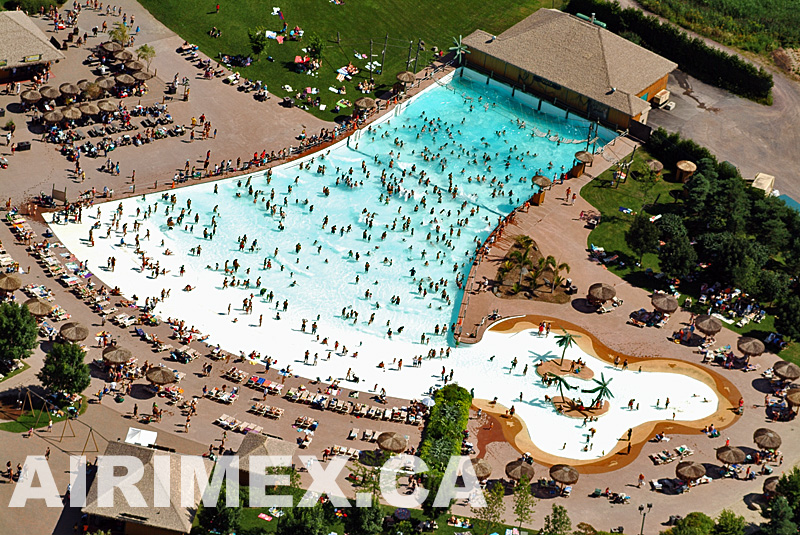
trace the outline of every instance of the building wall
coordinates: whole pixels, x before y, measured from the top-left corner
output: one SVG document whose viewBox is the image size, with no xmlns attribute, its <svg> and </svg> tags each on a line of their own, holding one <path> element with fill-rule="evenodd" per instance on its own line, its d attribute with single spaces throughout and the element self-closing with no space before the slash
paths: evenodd
<svg viewBox="0 0 800 535">
<path fill-rule="evenodd" d="M 180 532 L 147 526 L 138 523 L 126 522 L 125 525 L 125 535 L 185 535 L 184 532 Z"/>
<path fill-rule="evenodd" d="M 646 101 L 651 101 L 655 95 L 655 94 L 664 89 L 666 89 L 669 74 L 667 74 L 652 84 L 648 86 L 636 95 L 641 98 L 642 96 L 647 95 Z"/>
</svg>

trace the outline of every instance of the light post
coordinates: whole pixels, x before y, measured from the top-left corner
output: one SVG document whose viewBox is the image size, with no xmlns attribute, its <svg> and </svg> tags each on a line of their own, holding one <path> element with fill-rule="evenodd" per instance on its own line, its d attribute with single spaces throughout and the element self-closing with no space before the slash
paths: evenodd
<svg viewBox="0 0 800 535">
<path fill-rule="evenodd" d="M 648 503 L 646 507 L 643 504 L 639 506 L 638 510 L 642 516 L 642 524 L 640 532 L 640 535 L 643 535 L 644 531 L 644 527 L 646 516 L 651 510 L 653 506 L 652 503 Z"/>
</svg>

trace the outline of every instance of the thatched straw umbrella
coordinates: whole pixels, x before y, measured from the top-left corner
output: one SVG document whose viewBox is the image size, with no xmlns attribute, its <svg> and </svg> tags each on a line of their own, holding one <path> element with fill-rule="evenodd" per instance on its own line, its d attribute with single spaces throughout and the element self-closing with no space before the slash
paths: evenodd
<svg viewBox="0 0 800 535">
<path fill-rule="evenodd" d="M 112 103 L 106 100 L 102 100 L 97 102 L 97 107 L 101 110 L 105 112 L 112 112 L 116 111 L 117 107 Z"/>
<path fill-rule="evenodd" d="M 62 112 L 58 110 L 54 110 L 44 114 L 43 117 L 44 120 L 49 123 L 58 123 L 64 119 Z"/>
<path fill-rule="evenodd" d="M 133 53 L 127 50 L 121 50 L 114 53 L 114 58 L 119 61 L 123 62 L 127 62 L 133 59 Z"/>
<path fill-rule="evenodd" d="M 145 81 L 150 79 L 154 77 L 154 74 L 141 70 L 143 71 L 134 72 L 132 75 L 135 80 L 140 81 Z"/>
<path fill-rule="evenodd" d="M 45 98 L 51 100 L 59 98 L 61 96 L 61 92 L 58 88 L 50 86 L 44 86 L 39 89 L 39 93 Z"/>
<path fill-rule="evenodd" d="M 86 115 L 95 115 L 101 112 L 100 111 L 99 107 L 93 103 L 86 102 L 88 103 L 83 103 L 78 107 L 82 113 Z"/>
<path fill-rule="evenodd" d="M 89 334 L 88 328 L 81 324 L 76 322 L 70 322 L 61 326 L 60 331 L 59 330 L 61 337 L 70 342 L 77 342 L 85 340 Z"/>
<path fill-rule="evenodd" d="M 0 290 L 8 292 L 17 290 L 22 286 L 22 282 L 18 275 L 11 273 L 0 273 Z"/>
<path fill-rule="evenodd" d="M 775 432 L 767 428 L 759 428 L 754 433 L 753 440 L 761 449 L 778 449 L 782 443 L 781 437 Z"/>
<path fill-rule="evenodd" d="M 76 95 L 81 92 L 77 85 L 70 83 L 64 83 L 59 86 L 59 91 L 64 95 L 72 96 Z"/>
<path fill-rule="evenodd" d="M 408 443 L 406 438 L 398 433 L 394 432 L 384 432 L 379 435 L 377 439 L 377 443 L 380 449 L 394 453 L 401 453 L 407 449 Z"/>
<path fill-rule="evenodd" d="M 77 86 L 81 92 L 85 92 L 89 87 L 91 83 L 86 79 L 82 79 L 77 82 Z"/>
<path fill-rule="evenodd" d="M 132 60 L 125 63 L 125 68 L 130 71 L 142 71 L 146 66 L 142 61 L 138 60 Z"/>
<path fill-rule="evenodd" d="M 590 152 L 586 151 L 580 151 L 574 154 L 575 159 L 582 163 L 587 164 L 591 164 L 593 161 L 593 156 Z"/>
<path fill-rule="evenodd" d="M 120 43 L 109 41 L 101 45 L 101 48 L 105 51 L 109 53 L 115 53 L 123 50 L 125 48 Z"/>
<path fill-rule="evenodd" d="M 742 464 L 746 459 L 746 454 L 739 448 L 731 446 L 724 446 L 716 449 L 716 456 L 719 461 L 725 464 Z"/>
<path fill-rule="evenodd" d="M 660 174 L 663 170 L 664 166 L 663 165 L 660 161 L 653 159 L 651 159 L 646 162 L 649 169 L 654 172 Z"/>
<path fill-rule="evenodd" d="M 53 306 L 47 301 L 43 299 L 39 298 L 34 298 L 27 300 L 24 304 L 28 309 L 31 314 L 35 316 L 46 316 L 53 310 Z"/>
<path fill-rule="evenodd" d="M 673 295 L 658 293 L 653 296 L 651 300 L 651 304 L 657 311 L 668 314 L 674 313 L 678 307 L 678 301 Z"/>
<path fill-rule="evenodd" d="M 785 396 L 786 401 L 793 407 L 800 407 L 800 388 L 795 388 L 788 391 Z"/>
<path fill-rule="evenodd" d="M 737 346 L 740 352 L 748 356 L 754 356 L 761 355 L 765 350 L 765 346 L 763 342 L 755 338 L 749 337 L 741 337 L 738 341 Z"/>
<path fill-rule="evenodd" d="M 164 367 L 154 367 L 147 372 L 146 377 L 147 380 L 156 385 L 163 385 L 177 382 L 177 377 L 174 372 Z"/>
<path fill-rule="evenodd" d="M 696 328 L 707 335 L 713 335 L 721 331 L 722 325 L 720 320 L 709 315 L 704 314 L 697 316 L 695 323 Z"/>
<path fill-rule="evenodd" d="M 534 470 L 533 466 L 522 459 L 518 459 L 507 464 L 505 468 L 505 472 L 508 477 L 514 481 L 518 481 L 524 477 L 527 477 L 530 481 L 534 476 Z"/>
<path fill-rule="evenodd" d="M 491 465 L 484 459 L 473 459 L 471 462 L 476 476 L 480 480 L 484 480 L 491 476 L 492 470 Z"/>
<path fill-rule="evenodd" d="M 122 85 L 127 86 L 135 84 L 136 80 L 132 76 L 128 74 L 120 74 L 115 77 L 116 83 Z"/>
<path fill-rule="evenodd" d="M 104 77 L 102 76 L 97 78 L 95 82 L 101 89 L 105 90 L 109 90 L 113 88 L 116 84 L 115 80 L 110 77 Z"/>
<path fill-rule="evenodd" d="M 777 490 L 777 486 L 780 480 L 780 476 L 771 476 L 764 481 L 763 486 L 763 493 L 769 495 L 774 495 Z"/>
<path fill-rule="evenodd" d="M 589 287 L 588 294 L 589 300 L 598 303 L 603 303 L 614 298 L 616 295 L 616 291 L 614 287 L 605 283 L 595 283 Z"/>
<path fill-rule="evenodd" d="M 405 71 L 398 73 L 396 77 L 398 81 L 399 81 L 405 84 L 414 82 L 416 78 L 415 74 L 409 71 Z"/>
<path fill-rule="evenodd" d="M 71 107 L 66 107 L 62 109 L 62 114 L 65 119 L 72 120 L 76 120 L 82 118 L 82 113 L 78 107 L 69 106 Z"/>
<path fill-rule="evenodd" d="M 677 162 L 676 166 L 679 170 L 685 173 L 692 173 L 696 171 L 697 167 L 693 162 L 685 160 Z"/>
<path fill-rule="evenodd" d="M 26 90 L 20 94 L 20 99 L 28 103 L 33 103 L 37 102 L 42 99 L 41 93 L 35 90 Z"/>
<path fill-rule="evenodd" d="M 368 97 L 361 97 L 355 101 L 355 105 L 359 108 L 363 109 L 367 109 L 375 107 L 376 103 L 375 99 Z"/>
<path fill-rule="evenodd" d="M 550 187 L 552 185 L 552 181 L 548 178 L 542 175 L 535 175 L 532 179 L 532 183 L 542 188 Z"/>
<path fill-rule="evenodd" d="M 551 467 L 549 472 L 552 479 L 561 484 L 566 485 L 570 485 L 576 483 L 579 478 L 579 472 L 574 467 L 563 464 L 558 464 Z"/>
<path fill-rule="evenodd" d="M 800 368 L 796 364 L 785 361 L 780 361 L 773 366 L 774 374 L 781 379 L 789 381 L 793 381 L 800 378 Z"/>
<path fill-rule="evenodd" d="M 108 346 L 103 351 L 103 359 L 110 364 L 123 364 L 128 362 L 132 357 L 132 352 L 128 349 L 116 346 Z"/>
<path fill-rule="evenodd" d="M 702 464 L 692 461 L 683 461 L 678 464 L 676 468 L 676 477 L 684 481 L 689 482 L 694 481 L 702 477 L 706 474 L 706 469 Z"/>
</svg>

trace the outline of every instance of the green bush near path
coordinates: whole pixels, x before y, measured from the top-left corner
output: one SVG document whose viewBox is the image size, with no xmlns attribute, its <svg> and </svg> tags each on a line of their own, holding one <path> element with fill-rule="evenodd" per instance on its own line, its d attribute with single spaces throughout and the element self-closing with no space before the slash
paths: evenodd
<svg viewBox="0 0 800 535">
<path fill-rule="evenodd" d="M 356 59 L 355 54 L 369 54 L 372 39 L 372 60 L 384 63 L 381 74 L 375 76 L 376 90 L 368 96 L 379 96 L 396 82 L 397 72 L 413 69 L 419 38 L 424 42 L 424 50 L 420 51 L 417 67 L 421 71 L 433 58 L 433 46 L 447 52 L 455 37 L 466 35 L 479 28 L 498 34 L 541 7 L 560 7 L 562 0 L 497 0 L 493 2 L 478 0 L 442 0 L 435 2 L 420 0 L 347 0 L 340 5 L 324 0 L 287 0 L 272 4 L 256 0 L 222 1 L 219 14 L 215 13 L 215 2 L 192 0 L 140 0 L 141 4 L 155 17 L 190 43 L 197 44 L 203 52 L 215 60 L 219 54 L 252 55 L 248 32 L 260 26 L 273 31 L 282 30 L 281 17 L 271 15 L 271 6 L 280 5 L 289 29 L 299 26 L 305 33 L 302 41 L 285 41 L 282 45 L 271 39 L 258 60 L 248 67 L 235 68 L 244 77 L 266 83 L 272 96 L 282 98 L 291 94 L 281 89 L 286 84 L 296 92 L 312 86 L 318 88 L 321 102 L 328 107 L 324 112 L 315 107 L 308 111 L 323 119 L 332 120 L 340 115 L 351 115 L 353 108 L 344 108 L 337 114 L 332 110 L 339 98 L 353 102 L 364 95 L 355 88 L 358 82 L 369 79 L 369 72 L 363 68 L 370 59 Z M 321 67 L 315 77 L 293 71 L 295 56 L 304 56 L 302 49 L 308 47 L 316 36 L 323 44 Z M 336 69 L 345 66 L 351 61 L 361 72 L 350 81 L 342 83 L 336 79 Z M 219 78 L 213 82 L 194 79 L 198 70 L 187 62 L 180 75 L 189 77 L 192 83 L 222 83 Z M 329 86 L 337 88 L 346 86 L 346 95 L 329 92 Z M 220 38 L 212 38 L 208 33 L 214 26 L 222 32 Z M 387 33 L 389 37 L 385 63 L 382 56 Z M 411 66 L 406 66 L 411 45 Z M 171 78 L 174 73 L 166 73 L 165 78 Z"/>
</svg>

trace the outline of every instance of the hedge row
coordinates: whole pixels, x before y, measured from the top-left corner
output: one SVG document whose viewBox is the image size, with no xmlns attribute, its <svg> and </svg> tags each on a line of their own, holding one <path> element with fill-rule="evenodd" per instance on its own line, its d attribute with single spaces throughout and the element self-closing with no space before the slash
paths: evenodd
<svg viewBox="0 0 800 535">
<path fill-rule="evenodd" d="M 727 90 L 735 94 L 758 101 L 771 104 L 771 90 L 773 86 L 773 77 L 762 67 L 758 68 L 734 54 L 730 54 L 708 45 L 701 39 L 694 37 L 670 23 L 662 23 L 657 17 L 645 14 L 640 10 L 633 8 L 622 9 L 618 3 L 604 0 L 570 0 L 565 10 L 574 14 L 581 13 L 587 15 L 595 13 L 596 19 L 605 23 L 610 31 L 619 34 L 656 53 L 677 63 L 682 71 L 704 82 Z"/>
</svg>

